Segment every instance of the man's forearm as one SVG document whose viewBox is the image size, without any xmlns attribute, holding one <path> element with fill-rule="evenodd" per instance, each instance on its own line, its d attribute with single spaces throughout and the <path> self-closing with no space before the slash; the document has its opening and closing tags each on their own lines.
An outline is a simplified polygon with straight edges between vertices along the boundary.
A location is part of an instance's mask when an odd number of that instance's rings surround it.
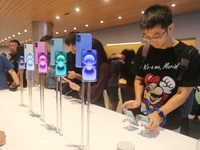
<svg viewBox="0 0 200 150">
<path fill-rule="evenodd" d="M 16 73 L 13 69 L 11 69 L 7 72 L 9 72 L 12 77 L 12 78 L 16 85 L 19 85 L 20 84 L 19 79 Z"/>
</svg>

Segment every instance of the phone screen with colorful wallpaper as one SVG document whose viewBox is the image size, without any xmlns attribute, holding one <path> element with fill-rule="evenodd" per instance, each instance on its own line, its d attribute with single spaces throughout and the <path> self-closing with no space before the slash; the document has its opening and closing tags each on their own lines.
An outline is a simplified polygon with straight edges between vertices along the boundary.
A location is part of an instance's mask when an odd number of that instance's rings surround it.
<svg viewBox="0 0 200 150">
<path fill-rule="evenodd" d="M 91 82 L 95 82 L 97 79 L 97 51 L 95 50 L 83 50 L 82 53 L 82 81 Z"/>
<path fill-rule="evenodd" d="M 92 35 L 88 33 L 79 33 L 77 34 L 76 35 L 76 56 L 75 63 L 76 67 L 77 67 L 81 68 L 82 66 L 82 51 L 85 49 L 92 49 Z"/>
<path fill-rule="evenodd" d="M 63 39 L 61 38 L 52 38 L 50 41 L 51 56 L 50 63 L 51 65 L 55 66 L 55 53 L 58 52 L 62 52 L 63 50 Z"/>
<path fill-rule="evenodd" d="M 39 52 L 38 55 L 38 72 L 40 73 L 44 73 L 48 72 L 48 63 L 47 52 Z"/>
<path fill-rule="evenodd" d="M 19 56 L 19 58 L 18 62 L 19 60 L 18 64 L 18 68 L 21 69 L 25 69 L 25 67 L 24 56 L 20 55 L 22 56 Z"/>
<path fill-rule="evenodd" d="M 45 52 L 46 50 L 45 46 L 45 42 L 35 42 L 35 64 L 38 64 L 38 53 L 41 52 Z"/>
<path fill-rule="evenodd" d="M 56 52 L 55 55 L 55 75 L 58 76 L 66 76 L 67 70 L 66 61 L 67 63 L 66 57 L 67 53 L 65 52 Z"/>
<path fill-rule="evenodd" d="M 34 54 L 32 53 L 27 53 L 26 56 L 26 68 L 28 71 L 32 71 L 35 70 L 34 59 Z"/>
</svg>

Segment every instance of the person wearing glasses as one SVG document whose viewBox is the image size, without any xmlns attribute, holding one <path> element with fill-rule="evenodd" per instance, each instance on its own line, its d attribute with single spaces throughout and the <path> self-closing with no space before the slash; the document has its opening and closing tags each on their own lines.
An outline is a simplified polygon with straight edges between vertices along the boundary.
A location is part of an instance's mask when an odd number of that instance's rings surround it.
<svg viewBox="0 0 200 150">
<path fill-rule="evenodd" d="M 140 27 L 143 33 L 143 39 L 147 41 L 150 45 L 147 56 L 144 63 L 142 67 L 139 67 L 141 63 L 142 59 L 142 54 L 143 46 L 139 48 L 138 52 L 137 52 L 134 64 L 135 72 L 136 77 L 134 82 L 135 90 L 135 99 L 125 102 L 122 106 L 123 109 L 128 109 L 137 108 L 141 106 L 141 111 L 148 116 L 149 122 L 147 128 L 151 133 L 157 131 L 159 126 L 178 132 L 180 132 L 181 120 L 181 111 L 180 107 L 186 100 L 193 88 L 193 87 L 198 85 L 200 80 L 199 70 L 200 66 L 200 56 L 197 49 L 193 48 L 195 53 L 190 60 L 189 65 L 187 69 L 184 73 L 182 79 L 179 81 L 176 80 L 176 75 L 179 68 L 180 63 L 180 59 L 186 49 L 189 52 L 188 46 L 180 41 L 175 39 L 171 36 L 174 26 L 172 19 L 172 13 L 171 9 L 167 6 L 157 5 L 153 5 L 146 9 L 140 20 Z"/>
</svg>

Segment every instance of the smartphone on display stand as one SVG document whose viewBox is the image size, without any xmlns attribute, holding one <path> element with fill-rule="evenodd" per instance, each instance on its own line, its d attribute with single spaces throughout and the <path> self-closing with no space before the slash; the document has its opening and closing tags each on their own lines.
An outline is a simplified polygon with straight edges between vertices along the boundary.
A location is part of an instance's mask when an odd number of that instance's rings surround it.
<svg viewBox="0 0 200 150">
<path fill-rule="evenodd" d="M 82 81 L 89 82 L 93 82 L 97 81 L 97 51 L 95 50 L 83 50 L 82 53 Z"/>
<path fill-rule="evenodd" d="M 34 59 L 34 53 L 27 53 L 26 56 L 26 68 L 28 71 L 32 71 L 35 70 Z"/>
<path fill-rule="evenodd" d="M 44 73 L 48 72 L 48 63 L 47 52 L 39 52 L 38 55 L 38 72 L 40 73 Z"/>
<path fill-rule="evenodd" d="M 20 55 L 22 56 L 19 56 L 18 68 L 21 69 L 25 69 L 25 67 L 24 56 Z"/>
<path fill-rule="evenodd" d="M 56 52 L 55 55 L 55 75 L 58 76 L 66 76 L 67 72 L 67 68 L 66 63 L 67 62 L 66 57 L 67 53 L 65 52 Z"/>
<path fill-rule="evenodd" d="M 38 64 L 38 53 L 41 52 L 45 52 L 46 50 L 45 46 L 45 42 L 35 42 L 35 64 Z"/>
<path fill-rule="evenodd" d="M 61 38 L 52 38 L 50 41 L 51 56 L 50 63 L 51 65 L 55 66 L 55 53 L 58 52 L 62 52 L 63 50 L 63 39 Z"/>
<path fill-rule="evenodd" d="M 76 56 L 75 63 L 76 67 L 77 67 L 81 68 L 82 66 L 82 51 L 85 49 L 92 49 L 92 35 L 88 33 L 79 33 L 77 34 L 76 35 Z"/>
<path fill-rule="evenodd" d="M 26 57 L 28 53 L 34 53 L 33 48 L 33 44 L 25 44 L 24 47 L 24 57 L 25 55 L 24 59 L 25 63 L 27 62 L 26 59 L 28 57 Z"/>
</svg>

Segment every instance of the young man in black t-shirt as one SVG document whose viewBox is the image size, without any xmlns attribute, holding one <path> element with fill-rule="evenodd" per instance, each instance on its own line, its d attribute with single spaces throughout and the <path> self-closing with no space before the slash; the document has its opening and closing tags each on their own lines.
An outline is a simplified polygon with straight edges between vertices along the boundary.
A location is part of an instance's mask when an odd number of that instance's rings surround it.
<svg viewBox="0 0 200 150">
<path fill-rule="evenodd" d="M 195 55 L 191 58 L 190 63 L 188 67 L 181 80 L 177 82 L 176 77 L 177 71 L 180 66 L 180 58 L 188 46 L 180 41 L 174 39 L 171 35 L 174 28 L 174 25 L 172 21 L 172 13 L 169 7 L 159 5 L 155 5 L 148 8 L 142 16 L 140 23 L 140 27 L 143 33 L 143 39 L 147 41 L 150 45 L 149 49 L 148 54 L 142 68 L 140 68 L 141 63 L 142 59 L 142 47 L 140 47 L 136 56 L 135 63 L 135 72 L 136 76 L 134 84 L 135 86 L 135 92 L 136 96 L 135 100 L 131 100 L 123 104 L 123 109 L 136 108 L 140 106 L 143 108 L 141 110 L 147 115 L 150 121 L 148 125 L 148 131 L 153 132 L 157 130 L 159 126 L 163 126 L 165 128 L 177 131 L 179 132 L 180 128 L 181 114 L 180 106 L 185 102 L 193 87 L 198 85 L 199 78 L 200 58 L 199 52 L 195 48 Z"/>
<path fill-rule="evenodd" d="M 20 47 L 20 42 L 17 40 L 11 40 L 9 43 L 9 47 L 11 56 L 10 61 L 14 66 L 14 70 L 17 74 L 20 79 L 20 72 L 18 66 L 19 61 L 19 57 L 21 54 L 22 56 L 24 52 L 23 47 Z M 8 72 L 7 75 L 7 79 L 9 86 L 9 88 L 16 88 L 16 87 L 15 83 L 14 83 L 12 78 L 10 74 Z M 25 70 L 24 69 L 23 76 L 23 87 L 27 87 L 27 83 Z"/>
</svg>

